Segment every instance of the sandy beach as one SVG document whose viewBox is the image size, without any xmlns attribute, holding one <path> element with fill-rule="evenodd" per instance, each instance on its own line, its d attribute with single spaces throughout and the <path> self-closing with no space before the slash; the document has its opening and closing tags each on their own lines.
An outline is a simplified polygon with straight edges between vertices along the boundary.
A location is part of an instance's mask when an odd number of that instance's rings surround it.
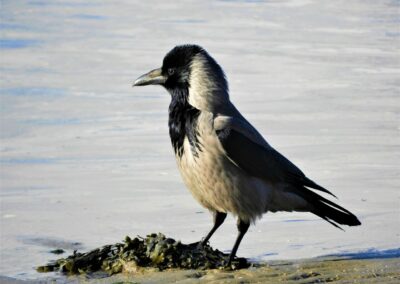
<svg viewBox="0 0 400 284">
<path fill-rule="evenodd" d="M 249 268 L 236 271 L 212 270 L 179 270 L 173 269 L 160 272 L 155 269 L 137 269 L 128 268 L 127 272 L 107 277 L 100 278 L 99 276 L 85 277 L 87 276 L 73 276 L 65 277 L 52 275 L 41 280 L 37 280 L 23 281 L 12 278 L 0 277 L 1 283 L 8 284 L 31 283 L 102 283 L 106 284 L 111 283 L 140 283 L 144 284 L 173 283 L 242 283 L 263 283 L 267 284 L 282 283 L 294 284 L 317 283 L 394 283 L 399 283 L 400 279 L 400 258 L 368 259 L 363 260 L 334 258 L 323 258 L 289 261 L 274 261 L 256 264 Z"/>
<path fill-rule="evenodd" d="M 242 283 L 263 283 L 267 284 L 280 283 L 286 283 L 290 284 L 301 283 L 387 283 L 399 283 L 400 279 L 400 271 L 399 273 L 400 261 L 398 257 L 393 259 L 375 260 L 322 260 L 318 259 L 297 261 L 277 261 L 258 265 L 249 269 L 245 269 L 233 272 L 229 272 L 217 270 L 207 271 L 179 271 L 157 272 L 150 273 L 142 272 L 135 276 L 129 275 L 120 275 L 99 281 L 98 279 L 88 282 L 109 283 L 114 283 L 119 281 L 123 281 L 137 283 Z"/>
<path fill-rule="evenodd" d="M 43 281 L 50 276 L 37 273 L 34 268 L 56 258 L 51 250 L 64 249 L 66 256 L 75 250 L 84 251 L 119 241 L 124 237 L 160 232 L 186 243 L 197 242 L 210 230 L 212 216 L 194 200 L 181 180 L 169 139 L 167 122 L 169 95 L 161 87 L 132 88 L 133 80 L 146 71 L 160 66 L 164 54 L 177 44 L 196 43 L 207 49 L 226 71 L 233 103 L 273 146 L 303 170 L 305 174 L 338 196 L 336 202 L 357 215 L 363 225 L 340 231 L 314 215 L 305 213 L 269 213 L 250 228 L 237 253 L 265 266 L 233 273 L 180 271 L 151 274 L 153 280 L 177 277 L 182 281 L 204 281 L 211 277 L 242 281 L 237 277 L 262 281 L 293 281 L 303 284 L 340 275 L 338 281 L 366 283 L 380 277 L 389 283 L 399 267 L 400 245 L 400 137 L 399 119 L 400 45 L 398 1 L 328 1 L 306 0 L 258 1 L 186 1 L 174 4 L 163 1 L 103 1 L 23 0 L 19 1 L 1 1 L 0 23 L 0 274 L 2 283 L 7 277 L 19 281 Z M 230 215 L 211 240 L 211 246 L 228 253 L 236 237 L 235 219 Z M 321 261 L 320 257 L 333 256 L 337 258 L 350 256 L 348 261 Z M 144 282 L 149 274 L 128 278 L 133 282 Z M 305 279 L 296 279 L 303 273 L 312 273 Z M 69 282 L 68 278 L 57 276 L 58 282 Z M 122 275 L 103 281 L 120 281 Z"/>
</svg>

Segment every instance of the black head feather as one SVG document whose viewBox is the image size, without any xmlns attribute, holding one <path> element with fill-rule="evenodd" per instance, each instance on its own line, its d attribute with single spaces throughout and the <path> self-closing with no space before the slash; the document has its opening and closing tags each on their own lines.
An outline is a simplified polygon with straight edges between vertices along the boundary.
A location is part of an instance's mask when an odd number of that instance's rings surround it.
<svg viewBox="0 0 400 284">
<path fill-rule="evenodd" d="M 170 51 L 167 54 L 164 58 L 163 63 L 162 70 L 167 72 L 168 68 L 173 67 L 177 67 L 181 68 L 186 67 L 190 64 L 193 57 L 197 55 L 198 53 L 205 52 L 203 48 L 197 45 L 192 45 L 186 44 L 188 45 L 180 45 L 175 47 Z"/>
<path fill-rule="evenodd" d="M 170 51 L 167 54 L 164 58 L 162 68 L 162 74 L 167 77 L 167 79 L 164 85 L 171 94 L 174 95 L 174 90 L 178 88 L 183 89 L 189 87 L 190 65 L 193 59 L 197 54 L 201 53 L 205 53 L 204 49 L 197 45 L 180 45 L 175 47 Z"/>
</svg>

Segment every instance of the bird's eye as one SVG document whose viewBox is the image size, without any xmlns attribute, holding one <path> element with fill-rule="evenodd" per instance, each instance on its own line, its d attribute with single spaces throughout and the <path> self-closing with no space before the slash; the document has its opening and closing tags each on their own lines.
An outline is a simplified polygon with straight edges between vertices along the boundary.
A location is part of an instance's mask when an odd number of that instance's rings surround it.
<svg viewBox="0 0 400 284">
<path fill-rule="evenodd" d="M 168 71 L 168 75 L 170 75 L 170 76 L 174 74 L 175 73 L 175 69 L 173 68 L 169 68 Z"/>
</svg>

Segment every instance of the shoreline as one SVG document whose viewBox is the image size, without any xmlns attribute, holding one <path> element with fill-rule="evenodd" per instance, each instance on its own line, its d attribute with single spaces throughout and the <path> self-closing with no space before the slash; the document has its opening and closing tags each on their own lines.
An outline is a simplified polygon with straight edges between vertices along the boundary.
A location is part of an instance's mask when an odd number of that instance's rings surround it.
<svg viewBox="0 0 400 284">
<path fill-rule="evenodd" d="M 291 260 L 271 261 L 259 263 L 253 263 L 250 268 L 231 271 L 217 269 L 203 270 L 194 270 L 170 269 L 162 271 L 158 271 L 154 268 L 148 268 L 126 267 L 125 272 L 106 277 L 104 275 L 94 274 L 89 278 L 83 275 L 77 276 L 63 276 L 57 273 L 55 277 L 33 280 L 20 280 L 12 278 L 0 276 L 0 282 L 7 284 L 30 283 L 121 283 L 141 283 L 145 284 L 154 283 L 267 283 L 324 283 L 328 282 L 333 283 L 400 283 L 400 257 L 383 258 L 352 259 L 337 257 L 316 258 L 297 260 Z"/>
<path fill-rule="evenodd" d="M 149 273 L 145 272 L 135 275 L 124 274 L 111 276 L 109 279 L 96 280 L 97 283 L 113 283 L 123 281 L 138 283 L 170 283 L 174 282 L 183 283 L 278 283 L 324 283 L 328 282 L 335 283 L 400 283 L 400 258 L 374 259 L 361 259 L 317 258 L 313 259 L 278 261 L 274 261 L 256 264 L 249 268 L 233 271 L 225 271 L 216 269 L 203 271 L 195 270 L 181 271 L 183 270 L 174 270 L 163 272 L 153 272 Z"/>
</svg>

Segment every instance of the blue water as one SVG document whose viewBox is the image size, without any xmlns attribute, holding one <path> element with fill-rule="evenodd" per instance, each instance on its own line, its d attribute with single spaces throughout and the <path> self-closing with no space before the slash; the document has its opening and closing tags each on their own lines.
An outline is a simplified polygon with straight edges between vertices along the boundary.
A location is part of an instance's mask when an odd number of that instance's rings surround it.
<svg viewBox="0 0 400 284">
<path fill-rule="evenodd" d="M 51 1 L 29 1 L 28 4 L 34 6 L 55 6 L 74 7 L 83 7 L 96 6 L 100 5 L 99 3 L 87 2 L 89 3 L 81 2 L 77 2 L 63 1 L 65 2 L 59 1 L 53 1 L 49 0 Z"/>
<path fill-rule="evenodd" d="M 19 96 L 36 96 L 34 97 L 41 96 L 54 96 L 58 97 L 66 95 L 67 93 L 65 89 L 58 88 L 44 87 L 15 87 L 11 88 L 0 88 L 0 95 Z"/>
<path fill-rule="evenodd" d="M 8 49 L 25 48 L 39 45 L 41 42 L 42 41 L 31 39 L 0 39 L 0 49 Z"/>
<path fill-rule="evenodd" d="M 44 126 L 57 125 L 63 126 L 64 125 L 74 125 L 79 124 L 81 123 L 81 119 L 77 118 L 41 118 L 37 119 L 32 119 L 21 121 L 22 123 L 35 125 L 40 126 L 40 125 Z"/>
<path fill-rule="evenodd" d="M 24 30 L 28 29 L 28 27 L 24 25 L 20 24 L 9 23 L 1 22 L 0 25 L 0 29 L 3 30 Z"/>
<path fill-rule="evenodd" d="M 72 16 L 74 18 L 90 20 L 103 20 L 107 18 L 107 17 L 99 15 L 85 14 L 76 14 Z"/>
<path fill-rule="evenodd" d="M 46 158 L 34 158 L 31 157 L 27 158 L 0 158 L 0 164 L 3 165 L 8 164 L 6 165 L 11 165 L 30 164 L 52 164 L 56 162 L 57 160 L 58 159 Z"/>
</svg>

